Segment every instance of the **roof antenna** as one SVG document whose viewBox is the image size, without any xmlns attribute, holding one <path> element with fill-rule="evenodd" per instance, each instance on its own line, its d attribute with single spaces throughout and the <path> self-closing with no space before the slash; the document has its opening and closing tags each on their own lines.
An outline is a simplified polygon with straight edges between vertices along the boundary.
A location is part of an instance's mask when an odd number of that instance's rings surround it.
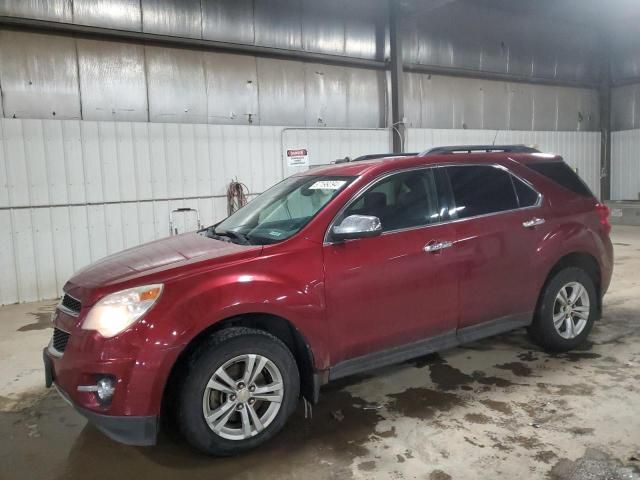
<svg viewBox="0 0 640 480">
<path fill-rule="evenodd" d="M 498 134 L 500 130 L 496 130 L 496 131 L 493 141 L 492 146 L 496 146 L 495 145 L 497 138 Z"/>
</svg>

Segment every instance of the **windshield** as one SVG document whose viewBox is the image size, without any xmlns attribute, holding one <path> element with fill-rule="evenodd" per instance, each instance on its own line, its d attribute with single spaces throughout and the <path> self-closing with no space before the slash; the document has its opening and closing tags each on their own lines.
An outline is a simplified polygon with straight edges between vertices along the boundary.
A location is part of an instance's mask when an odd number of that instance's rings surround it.
<svg viewBox="0 0 640 480">
<path fill-rule="evenodd" d="M 280 242 L 297 233 L 326 205 L 341 191 L 353 181 L 354 177 L 317 175 L 315 176 L 296 176 L 285 179 L 254 199 L 245 206 L 218 224 L 202 231 L 207 235 L 213 238 L 249 245 L 260 245 Z"/>
</svg>

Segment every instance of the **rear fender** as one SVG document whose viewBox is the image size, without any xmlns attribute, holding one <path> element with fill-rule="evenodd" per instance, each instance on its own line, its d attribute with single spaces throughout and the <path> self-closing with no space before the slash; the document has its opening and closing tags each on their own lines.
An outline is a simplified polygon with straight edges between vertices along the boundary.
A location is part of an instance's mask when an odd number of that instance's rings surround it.
<svg viewBox="0 0 640 480">
<path fill-rule="evenodd" d="M 575 253 L 587 254 L 594 258 L 598 264 L 601 272 L 604 271 L 601 259 L 605 258 L 604 252 L 605 247 L 599 235 L 588 228 L 584 224 L 577 222 L 567 222 L 551 230 L 540 242 L 533 260 L 534 271 L 538 272 L 537 280 L 538 291 L 541 291 L 549 275 L 555 266 L 566 256 Z"/>
</svg>

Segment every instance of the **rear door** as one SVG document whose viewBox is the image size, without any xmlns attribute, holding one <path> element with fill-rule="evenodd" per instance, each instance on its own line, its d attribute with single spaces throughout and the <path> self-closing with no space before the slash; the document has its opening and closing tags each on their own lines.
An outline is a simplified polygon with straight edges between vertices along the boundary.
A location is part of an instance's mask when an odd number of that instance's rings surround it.
<svg viewBox="0 0 640 480">
<path fill-rule="evenodd" d="M 504 323 L 506 331 L 512 323 L 525 323 L 530 320 L 537 298 L 537 279 L 528 266 L 545 231 L 540 195 L 528 184 L 499 165 L 460 165 L 445 168 L 450 184 L 453 201 L 449 212 L 458 219 L 454 223 L 456 231 L 455 249 L 460 271 L 460 311 L 459 330 L 492 322 L 498 323 L 496 333 Z"/>
<path fill-rule="evenodd" d="M 453 241 L 455 233 L 453 224 L 442 223 L 440 203 L 436 191 L 433 168 L 397 173 L 379 180 L 357 198 L 334 220 L 335 225 L 351 214 L 372 215 L 380 218 L 384 233 L 377 237 L 324 244 L 324 250 L 327 314 L 334 346 L 332 364 L 449 332 L 453 335 L 457 325 L 457 277 L 455 265 L 455 253 L 452 248 L 433 249 L 434 244 Z"/>
</svg>

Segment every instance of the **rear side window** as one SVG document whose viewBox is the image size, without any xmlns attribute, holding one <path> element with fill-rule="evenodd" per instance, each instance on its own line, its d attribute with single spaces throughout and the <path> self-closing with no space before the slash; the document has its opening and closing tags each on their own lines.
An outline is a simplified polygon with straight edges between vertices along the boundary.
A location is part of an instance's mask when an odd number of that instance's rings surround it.
<svg viewBox="0 0 640 480">
<path fill-rule="evenodd" d="M 532 163 L 528 165 L 529 168 L 543 175 L 558 184 L 582 196 L 589 197 L 593 197 L 593 194 L 583 181 L 580 178 L 565 162 L 543 162 L 541 163 Z"/>
<path fill-rule="evenodd" d="M 450 181 L 455 202 L 455 217 L 464 218 L 504 211 L 511 210 L 518 208 L 518 201 L 512 181 L 512 176 L 504 170 L 490 166 L 455 166 L 446 168 Z M 453 216 L 454 212 L 450 212 Z"/>
<path fill-rule="evenodd" d="M 512 176 L 513 183 L 518 199 L 518 203 L 521 208 L 526 207 L 534 206 L 538 202 L 539 198 L 539 194 L 523 181 L 516 177 Z"/>
</svg>

